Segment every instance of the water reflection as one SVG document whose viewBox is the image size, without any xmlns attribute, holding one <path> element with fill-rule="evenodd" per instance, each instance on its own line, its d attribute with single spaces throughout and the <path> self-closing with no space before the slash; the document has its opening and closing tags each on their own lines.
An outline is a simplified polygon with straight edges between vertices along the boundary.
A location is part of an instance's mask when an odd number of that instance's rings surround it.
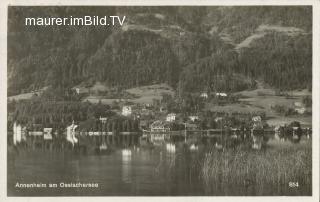
<svg viewBox="0 0 320 202">
<path fill-rule="evenodd" d="M 131 159 L 132 151 L 129 149 L 123 149 L 122 152 L 122 181 L 126 183 L 131 183 L 132 181 L 132 170 Z"/>
<path fill-rule="evenodd" d="M 208 187 L 201 176 L 201 166 L 204 160 L 216 143 L 214 140 L 204 140 L 195 138 L 191 138 L 186 141 L 178 139 L 165 139 L 160 135 L 152 138 L 141 139 L 138 143 L 130 146 L 126 145 L 114 148 L 114 152 L 103 155 L 78 155 L 62 152 L 21 152 L 17 155 L 12 156 L 8 156 L 8 194 L 29 196 L 38 195 L 86 195 L 109 196 L 131 196 L 140 195 L 147 196 L 206 195 L 215 195 L 232 194 L 232 189 L 228 190 L 228 181 L 220 181 L 228 176 L 217 175 L 214 186 Z M 36 181 L 41 183 L 64 182 L 95 182 L 99 183 L 99 189 L 71 189 L 41 190 L 41 192 L 34 190 L 18 190 L 13 187 L 16 182 L 27 183 Z M 288 145 L 293 143 L 287 142 L 285 143 L 274 140 L 270 140 L 268 144 L 268 149 L 274 149 Z M 240 187 L 238 191 L 244 195 L 249 194 L 253 195 L 258 194 L 251 186 L 247 192 Z M 224 152 L 216 148 L 215 158 L 218 158 Z M 310 140 L 303 140 L 302 144 Z"/>
</svg>

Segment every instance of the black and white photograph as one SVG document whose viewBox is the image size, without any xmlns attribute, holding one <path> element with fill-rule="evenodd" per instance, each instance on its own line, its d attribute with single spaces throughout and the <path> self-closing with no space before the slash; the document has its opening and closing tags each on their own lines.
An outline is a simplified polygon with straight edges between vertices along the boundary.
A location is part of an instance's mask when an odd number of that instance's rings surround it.
<svg viewBox="0 0 320 202">
<path fill-rule="evenodd" d="M 296 196 L 312 197 L 314 188 L 313 157 L 313 142 L 319 131 L 313 130 L 313 115 L 318 115 L 320 111 L 313 111 L 313 92 L 318 91 L 313 84 L 313 66 L 314 9 L 312 5 L 239 5 L 159 6 L 108 5 L 100 6 L 46 5 L 7 5 L 7 79 L 6 115 L 7 135 L 2 137 L 6 145 L 6 197 L 115 196 L 151 196 L 155 197 L 172 196 L 240 196 Z"/>
</svg>

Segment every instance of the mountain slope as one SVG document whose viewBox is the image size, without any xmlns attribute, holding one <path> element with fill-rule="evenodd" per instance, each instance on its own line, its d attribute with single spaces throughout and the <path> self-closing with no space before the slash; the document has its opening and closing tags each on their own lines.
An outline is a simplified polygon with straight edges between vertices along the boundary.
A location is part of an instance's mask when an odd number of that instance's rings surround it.
<svg viewBox="0 0 320 202">
<path fill-rule="evenodd" d="M 306 88 L 311 86 L 312 48 L 311 40 L 312 20 L 312 7 L 295 6 L 259 7 L 251 7 L 40 7 L 9 7 L 8 36 L 8 94 L 13 95 L 48 86 L 61 89 L 66 89 L 83 82 L 88 84 L 99 81 L 111 86 L 125 88 L 164 82 L 177 89 L 185 91 L 214 90 L 221 90 L 232 91 L 252 87 L 250 80 L 261 79 L 274 87 L 284 89 Z M 116 27 L 109 29 L 102 27 L 30 27 L 22 26 L 21 21 L 27 16 L 59 16 L 106 15 L 126 15 L 127 19 L 123 27 Z M 240 82 L 243 78 L 247 78 L 245 82 Z"/>
</svg>

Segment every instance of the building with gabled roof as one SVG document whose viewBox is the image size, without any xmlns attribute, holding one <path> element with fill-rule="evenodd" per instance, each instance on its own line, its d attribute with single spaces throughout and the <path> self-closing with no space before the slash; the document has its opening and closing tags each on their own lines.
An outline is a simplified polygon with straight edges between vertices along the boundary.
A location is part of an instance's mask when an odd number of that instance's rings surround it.
<svg viewBox="0 0 320 202">
<path fill-rule="evenodd" d="M 171 122 L 175 121 L 176 119 L 176 114 L 175 113 L 171 113 L 167 115 L 166 120 L 166 121 Z"/>
<path fill-rule="evenodd" d="M 159 120 L 158 120 L 154 122 L 150 125 L 151 132 L 166 132 L 170 131 L 170 126 L 169 128 L 168 124 L 163 121 Z"/>
</svg>

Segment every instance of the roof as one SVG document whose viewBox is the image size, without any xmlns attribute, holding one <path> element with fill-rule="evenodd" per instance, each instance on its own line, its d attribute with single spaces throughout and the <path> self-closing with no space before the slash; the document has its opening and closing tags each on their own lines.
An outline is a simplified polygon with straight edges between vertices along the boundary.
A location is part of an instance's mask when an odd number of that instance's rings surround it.
<svg viewBox="0 0 320 202">
<path fill-rule="evenodd" d="M 154 122 L 150 125 L 150 128 L 156 128 L 163 127 L 167 126 L 167 123 L 160 120 L 158 120 Z"/>
</svg>

